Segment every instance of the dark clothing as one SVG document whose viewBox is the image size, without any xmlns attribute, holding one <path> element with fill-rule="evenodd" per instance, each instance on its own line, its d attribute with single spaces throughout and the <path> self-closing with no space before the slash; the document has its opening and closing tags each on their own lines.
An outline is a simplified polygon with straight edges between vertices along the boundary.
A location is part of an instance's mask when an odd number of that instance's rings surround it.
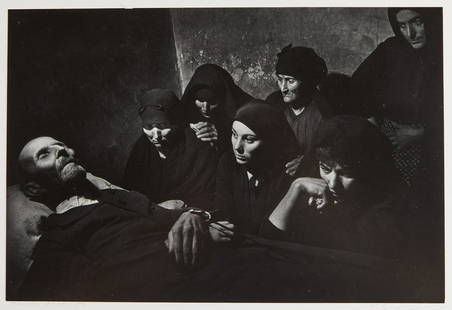
<svg viewBox="0 0 452 310">
<path fill-rule="evenodd" d="M 439 301 L 439 295 L 426 294 L 423 286 L 419 291 L 420 295 L 413 294 L 413 290 L 403 290 L 402 266 L 394 266 L 389 262 L 370 256 L 261 239 L 249 235 L 241 247 L 214 247 L 202 266 L 191 271 L 178 269 L 169 257 L 163 242 L 170 226 L 179 215 L 178 211 L 164 209 L 152 204 L 143 196 L 137 193 L 114 190 L 101 191 L 98 204 L 74 208 L 62 214 L 52 214 L 44 224 L 42 236 L 35 249 L 32 266 L 21 290 L 21 300 L 132 301 L 274 301 L 362 301 L 366 302 L 383 301 Z"/>
<path fill-rule="evenodd" d="M 235 230 L 241 233 L 256 234 L 261 223 L 267 218 L 286 192 L 294 178 L 286 175 L 284 165 L 299 153 L 295 137 L 287 123 L 282 112 L 261 100 L 254 100 L 239 109 L 235 115 L 234 120 L 243 124 L 253 131 L 257 138 L 262 142 L 245 164 L 238 164 L 232 150 L 223 154 L 217 170 L 215 207 L 223 211 L 229 221 L 236 225 Z M 235 151 L 240 152 L 240 147 L 235 147 Z M 250 179 L 248 173 L 252 175 Z"/>
<path fill-rule="evenodd" d="M 219 135 L 217 145 L 220 151 L 226 151 L 230 146 L 230 140 L 232 119 L 237 109 L 253 98 L 235 84 L 230 74 L 222 68 L 213 64 L 204 64 L 197 68 L 187 86 L 181 99 L 186 123 L 209 122 L 215 125 Z M 195 104 L 195 96 L 196 92 L 206 87 L 213 95 L 215 99 L 214 103 L 219 105 L 216 109 L 212 111 L 210 119 L 204 118 Z"/>
<path fill-rule="evenodd" d="M 300 150 L 300 154 L 305 156 L 304 157 L 297 171 L 297 176 L 318 176 L 318 167 L 314 152 L 314 139 L 320 123 L 323 119 L 327 119 L 333 115 L 333 111 L 325 101 L 315 93 L 311 102 L 300 115 L 296 115 L 290 107 L 284 102 L 280 91 L 275 91 L 266 98 L 266 101 L 272 105 L 284 111 L 285 117 L 296 137 Z"/>
<path fill-rule="evenodd" d="M 297 116 L 289 106 L 284 102 L 280 91 L 275 91 L 267 97 L 266 101 L 274 106 L 283 110 L 287 120 L 296 137 L 302 154 L 308 154 L 312 151 L 313 145 L 313 140 L 317 129 L 321 120 L 326 119 L 332 116 L 332 111 L 326 102 L 318 95 L 314 95 L 310 104 L 306 106 L 303 112 Z"/>
<path fill-rule="evenodd" d="M 143 134 L 137 141 L 129 157 L 125 172 L 123 184 L 125 188 L 137 191 L 143 193 L 152 201 L 158 203 L 166 200 L 175 199 L 183 200 L 186 204 L 193 207 L 204 208 L 206 203 L 213 199 L 215 188 L 215 176 L 218 159 L 218 153 L 208 145 L 197 139 L 192 130 L 187 126 L 184 132 L 170 149 L 166 159 L 161 159 L 155 146 Z"/>
<path fill-rule="evenodd" d="M 173 280 L 176 276 L 167 254 L 163 241 L 170 227 L 182 211 L 167 210 L 150 203 L 142 194 L 118 190 L 105 190 L 100 192 L 99 203 L 73 208 L 62 214 L 51 214 L 42 224 L 42 235 L 33 252 L 33 263 L 21 289 L 23 299 L 34 300 L 85 300 L 109 298 L 121 301 L 122 296 L 146 294 L 146 298 L 163 295 L 159 290 L 165 286 L 166 281 Z M 147 278 L 146 286 L 139 282 L 139 278 Z"/>
<path fill-rule="evenodd" d="M 352 79 L 353 93 L 357 96 L 356 100 L 361 104 L 363 116 L 367 117 L 374 116 L 378 118 L 387 118 L 396 122 L 404 124 L 419 123 L 424 124 L 427 120 L 429 110 L 433 109 L 436 113 L 441 111 L 437 106 L 441 103 L 436 101 L 433 107 L 431 103 L 432 98 L 437 98 L 441 94 L 437 93 L 442 87 L 440 80 L 438 64 L 439 60 L 430 60 L 426 52 L 414 50 L 396 37 L 391 37 L 379 45 L 366 59 L 353 74 Z"/>
<path fill-rule="evenodd" d="M 297 210 L 291 215 L 288 229 L 284 232 L 280 231 L 268 221 L 261 232 L 264 237 L 270 237 L 299 242 L 308 245 L 333 249 L 345 250 L 384 257 L 400 258 L 399 253 L 404 251 L 404 247 L 411 241 L 406 231 L 399 221 L 401 216 L 400 207 L 407 207 L 400 198 L 389 198 L 379 203 L 357 206 L 348 205 L 330 206 L 321 211 L 307 205 L 308 197 L 304 197 L 299 201 L 307 201 L 305 206 L 297 206 Z M 409 217 L 410 210 L 406 210 L 404 216 Z"/>
<path fill-rule="evenodd" d="M 365 117 L 376 117 L 381 123 L 382 131 L 388 135 L 394 134 L 394 122 L 416 128 L 423 127 L 425 131 L 422 141 L 415 142 L 408 146 L 392 153 L 394 160 L 406 182 L 411 185 L 427 178 L 429 183 L 434 182 L 436 189 L 440 187 L 440 179 L 438 175 L 442 173 L 443 125 L 442 39 L 441 9 L 408 8 L 420 13 L 425 26 L 426 46 L 417 50 L 412 47 L 401 34 L 395 15 L 402 8 L 391 8 L 388 14 L 395 36 L 387 39 L 376 48 L 364 61 L 352 75 L 352 92 L 355 97 L 356 106 L 360 106 L 360 114 Z"/>
<path fill-rule="evenodd" d="M 258 178 L 258 186 L 253 185 L 254 179 L 249 180 L 246 170 L 241 166 L 236 163 L 234 156 L 228 152 L 224 154 L 219 163 L 216 182 L 217 185 L 215 199 L 215 207 L 223 211 L 227 220 L 236 225 L 235 230 L 241 233 L 257 234 L 261 225 L 268 217 L 287 191 L 293 179 L 293 178 L 285 174 L 282 168 L 278 172 L 274 171 L 262 178 Z"/>
</svg>

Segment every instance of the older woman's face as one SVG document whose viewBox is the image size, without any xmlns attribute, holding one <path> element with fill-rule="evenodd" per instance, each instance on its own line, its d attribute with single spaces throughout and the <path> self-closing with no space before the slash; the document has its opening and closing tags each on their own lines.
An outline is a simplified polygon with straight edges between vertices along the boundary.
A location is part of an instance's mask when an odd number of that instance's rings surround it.
<svg viewBox="0 0 452 310">
<path fill-rule="evenodd" d="M 253 131 L 244 124 L 238 121 L 234 121 L 232 127 L 232 133 L 231 140 L 234 153 L 236 160 L 238 164 L 247 164 L 255 158 L 261 148 L 262 148 L 263 142 Z"/>
<path fill-rule="evenodd" d="M 143 131 L 147 138 L 155 147 L 160 148 L 164 146 L 168 142 L 168 138 L 172 131 L 172 125 L 167 122 L 163 122 L 155 123 L 151 120 L 145 117 L 142 117 L 142 123 Z"/>
<path fill-rule="evenodd" d="M 196 107 L 198 108 L 202 116 L 206 118 L 210 118 L 217 108 L 218 108 L 218 104 L 213 102 L 206 101 L 202 101 L 198 99 L 196 99 L 195 102 Z"/>
<path fill-rule="evenodd" d="M 401 32 L 404 37 L 411 46 L 415 49 L 419 49 L 425 46 L 427 42 L 424 23 L 422 16 L 418 12 L 407 9 L 399 11 L 396 15 L 397 22 Z"/>
<path fill-rule="evenodd" d="M 359 193 L 360 189 L 362 185 L 360 181 L 356 177 L 356 176 L 351 168 L 334 162 L 328 162 L 328 163 L 320 161 L 319 163 L 320 173 L 321 178 L 327 183 L 329 191 L 335 200 L 340 201 L 349 201 L 354 199 Z"/>
</svg>

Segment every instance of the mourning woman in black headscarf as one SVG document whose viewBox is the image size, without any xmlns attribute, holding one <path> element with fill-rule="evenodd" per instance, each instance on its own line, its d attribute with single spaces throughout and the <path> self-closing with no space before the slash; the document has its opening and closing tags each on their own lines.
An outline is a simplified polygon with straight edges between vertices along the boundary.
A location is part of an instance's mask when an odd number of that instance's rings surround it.
<svg viewBox="0 0 452 310">
<path fill-rule="evenodd" d="M 283 112 L 259 100 L 253 100 L 239 109 L 233 120 L 231 141 L 233 146 L 221 158 L 217 171 L 215 208 L 224 211 L 223 220 L 219 224 L 239 233 L 257 234 L 261 224 L 280 200 L 287 190 L 293 178 L 285 173 L 284 164 L 298 152 L 298 148 L 295 137 L 286 121 Z M 231 239 L 232 233 L 225 232 L 216 234 L 216 241 L 227 241 Z M 221 230 L 224 228 L 213 223 L 212 227 Z"/>
<path fill-rule="evenodd" d="M 435 183 L 436 188 L 440 188 L 442 153 L 443 104 L 442 67 L 442 23 L 441 8 L 388 8 L 388 17 L 395 36 L 389 38 L 379 45 L 364 61 L 354 73 L 352 77 L 352 85 L 357 104 L 361 106 L 361 114 L 375 122 L 390 139 L 393 145 L 393 157 L 398 168 L 407 184 L 416 186 L 418 181 L 425 180 L 425 184 Z"/>
<path fill-rule="evenodd" d="M 185 90 L 181 100 L 184 108 L 184 116 L 186 121 L 196 133 L 197 138 L 222 152 L 229 146 L 229 132 L 232 119 L 236 110 L 245 103 L 253 98 L 237 86 L 228 72 L 222 68 L 214 64 L 204 64 L 197 68 L 192 77 Z"/>
<path fill-rule="evenodd" d="M 415 220 L 418 210 L 407 204 L 405 198 L 406 192 L 402 181 L 391 160 L 391 146 L 388 139 L 373 125 L 365 119 L 355 116 L 342 115 L 334 117 L 321 123 L 315 139 L 315 148 L 321 178 L 299 178 L 295 180 L 284 198 L 270 216 L 263 234 L 268 236 L 291 240 L 314 246 L 345 250 L 392 258 L 398 258 L 405 255 L 408 247 L 421 240 L 414 238 L 413 230 L 419 228 Z"/>
<path fill-rule="evenodd" d="M 206 144 L 196 138 L 193 131 L 181 121 L 182 108 L 179 99 L 172 91 L 164 89 L 153 89 L 143 93 L 139 100 L 140 104 L 139 114 L 142 122 L 143 133 L 134 146 L 128 160 L 125 172 L 123 184 L 126 188 L 143 193 L 152 201 L 158 203 L 167 201 L 164 205 L 168 207 L 179 207 L 184 204 L 194 207 L 204 208 L 206 202 L 212 199 L 215 188 L 215 173 L 218 160 L 218 154 Z"/>
</svg>

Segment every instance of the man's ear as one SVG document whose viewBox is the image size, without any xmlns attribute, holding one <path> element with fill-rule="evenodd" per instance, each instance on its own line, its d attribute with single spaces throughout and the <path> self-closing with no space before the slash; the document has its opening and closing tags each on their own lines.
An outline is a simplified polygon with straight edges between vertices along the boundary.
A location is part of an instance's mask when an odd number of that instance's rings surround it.
<svg viewBox="0 0 452 310">
<path fill-rule="evenodd" d="M 38 183 L 34 181 L 29 181 L 22 185 L 22 189 L 24 193 L 27 197 L 34 198 L 38 197 L 45 193 L 45 189 Z"/>
</svg>

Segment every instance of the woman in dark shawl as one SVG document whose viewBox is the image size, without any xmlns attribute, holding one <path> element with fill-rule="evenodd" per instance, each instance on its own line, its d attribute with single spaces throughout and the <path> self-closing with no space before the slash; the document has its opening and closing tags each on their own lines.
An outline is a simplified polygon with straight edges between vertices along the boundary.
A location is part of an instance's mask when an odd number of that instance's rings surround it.
<svg viewBox="0 0 452 310">
<path fill-rule="evenodd" d="M 204 64 L 197 68 L 187 86 L 181 99 L 183 106 L 187 123 L 190 123 L 197 136 L 201 141 L 205 141 L 212 146 L 219 149 L 221 152 L 228 148 L 229 144 L 229 132 L 232 119 L 236 110 L 245 103 L 253 98 L 237 86 L 228 72 L 222 68 L 214 64 Z"/>
<path fill-rule="evenodd" d="M 282 112 L 260 100 L 252 100 L 237 111 L 232 126 L 232 149 L 226 152 L 221 159 L 217 170 L 215 208 L 223 210 L 225 221 L 219 223 L 232 229 L 236 232 L 243 233 L 257 234 L 261 224 L 280 200 L 287 190 L 293 178 L 285 173 L 285 163 L 297 154 L 298 148 L 295 137 Z M 218 239 L 226 241 L 230 240 L 231 234 L 224 235 L 220 233 Z M 222 228 L 213 223 L 214 228 Z"/>
<path fill-rule="evenodd" d="M 181 105 L 179 100 L 172 91 L 163 89 L 154 89 L 144 93 L 140 100 L 140 109 L 139 113 L 142 121 L 144 132 L 133 147 L 126 166 L 123 185 L 128 189 L 135 190 L 144 194 L 152 201 L 158 203 L 169 200 L 180 200 L 193 207 L 204 208 L 206 203 L 212 198 L 215 188 L 215 173 L 218 160 L 217 152 L 204 143 L 197 139 L 190 127 L 183 125 L 181 121 Z"/>
<path fill-rule="evenodd" d="M 442 160 L 442 92 L 442 25 L 441 9 L 435 8 L 388 8 L 388 17 L 395 35 L 382 42 L 359 67 L 352 76 L 352 87 L 356 97 L 356 101 L 361 107 L 361 114 L 368 118 L 372 118 L 386 135 L 391 139 L 393 146 L 393 157 L 397 166 L 407 184 L 412 185 L 421 179 L 431 178 L 426 184 L 433 182 L 438 183 L 438 175 L 443 170 L 439 167 Z"/>
<path fill-rule="evenodd" d="M 395 258 L 406 257 L 409 249 L 421 245 L 421 238 L 425 240 L 424 225 L 419 225 L 422 216 L 421 211 L 414 206 L 407 203 L 406 188 L 391 160 L 391 146 L 389 140 L 371 123 L 361 117 L 342 115 L 322 122 L 316 138 L 315 145 L 321 179 L 309 178 L 300 178 L 295 180 L 284 198 L 271 215 L 263 232 L 264 235 L 301 242 L 308 245 L 352 251 L 379 256 Z"/>
</svg>

